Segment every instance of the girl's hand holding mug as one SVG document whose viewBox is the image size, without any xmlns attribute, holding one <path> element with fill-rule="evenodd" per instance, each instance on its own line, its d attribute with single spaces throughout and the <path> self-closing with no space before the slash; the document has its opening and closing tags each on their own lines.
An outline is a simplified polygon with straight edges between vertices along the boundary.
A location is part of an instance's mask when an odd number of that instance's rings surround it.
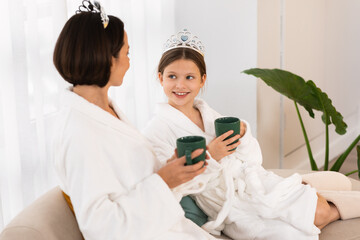
<svg viewBox="0 0 360 240">
<path fill-rule="evenodd" d="M 210 154 L 212 158 L 218 161 L 222 159 L 222 158 L 231 154 L 235 151 L 236 147 L 239 146 L 241 142 L 239 141 L 235 143 L 232 143 L 235 141 L 239 139 L 240 135 L 238 134 L 226 140 L 224 140 L 232 134 L 235 131 L 231 130 L 227 132 L 214 139 L 214 140 L 209 143 L 207 147 Z"/>
</svg>

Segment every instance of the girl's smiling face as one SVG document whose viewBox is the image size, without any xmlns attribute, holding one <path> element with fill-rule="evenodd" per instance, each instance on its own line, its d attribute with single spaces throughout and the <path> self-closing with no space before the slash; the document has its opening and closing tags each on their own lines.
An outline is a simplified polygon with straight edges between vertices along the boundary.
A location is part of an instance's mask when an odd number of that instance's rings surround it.
<svg viewBox="0 0 360 240">
<path fill-rule="evenodd" d="M 164 92 L 168 98 L 168 103 L 172 106 L 178 109 L 191 108 L 193 107 L 193 103 L 195 98 L 198 94 L 201 88 L 203 87 L 206 80 L 206 75 L 201 76 L 200 71 L 196 64 L 193 61 L 185 59 L 180 59 L 175 61 L 170 64 L 164 69 L 163 74 L 159 73 L 160 82 L 163 87 Z"/>
</svg>

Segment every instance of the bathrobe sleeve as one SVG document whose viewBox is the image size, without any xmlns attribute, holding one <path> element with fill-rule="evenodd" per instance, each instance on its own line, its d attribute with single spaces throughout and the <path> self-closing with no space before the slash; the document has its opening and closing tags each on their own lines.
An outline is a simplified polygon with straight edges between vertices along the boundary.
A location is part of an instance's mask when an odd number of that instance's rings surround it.
<svg viewBox="0 0 360 240">
<path fill-rule="evenodd" d="M 159 175 L 153 174 L 145 178 L 129 191 L 116 177 L 112 168 L 107 161 L 101 161 L 108 156 L 101 146 L 101 140 L 88 133 L 84 136 L 71 136 L 63 143 L 65 149 L 63 153 L 66 159 L 63 163 L 62 170 L 64 174 L 63 179 L 66 186 L 66 193 L 70 196 L 75 210 L 75 214 L 81 230 L 86 240 L 111 239 L 152 239 L 167 231 L 183 217 L 183 211 L 166 184 Z M 118 161 L 125 161 L 129 150 L 124 149 L 123 154 L 118 155 Z M 126 177 L 132 178 L 132 173 L 125 170 L 121 173 L 127 175 Z"/>
<path fill-rule="evenodd" d="M 174 131 L 177 129 L 171 129 L 166 121 L 162 119 L 154 118 L 150 123 L 147 128 L 144 129 L 144 134 L 152 145 L 155 152 L 157 158 L 160 162 L 162 166 L 166 165 L 168 159 L 173 155 L 176 148 L 176 141 L 177 137 Z"/>
<path fill-rule="evenodd" d="M 260 166 L 262 163 L 262 157 L 261 150 L 259 144 L 257 140 L 252 134 L 250 124 L 246 121 L 242 119 L 241 121 L 243 121 L 246 125 L 247 126 L 245 134 L 240 138 L 241 144 L 237 147 L 236 151 L 236 155 L 237 159 L 240 159 L 248 164 L 248 166 L 256 165 Z"/>
</svg>

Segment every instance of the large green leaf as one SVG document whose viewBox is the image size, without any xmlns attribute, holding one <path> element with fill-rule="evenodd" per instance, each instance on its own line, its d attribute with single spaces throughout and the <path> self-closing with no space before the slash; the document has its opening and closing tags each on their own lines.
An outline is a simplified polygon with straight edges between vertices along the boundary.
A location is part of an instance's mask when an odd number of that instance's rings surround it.
<svg viewBox="0 0 360 240">
<path fill-rule="evenodd" d="M 254 68 L 243 71 L 245 73 L 254 76 L 263 80 L 268 85 L 278 92 L 297 102 L 306 109 L 311 117 L 314 118 L 314 114 L 313 109 L 323 112 L 324 114 L 322 118 L 323 122 L 328 124 L 333 123 L 336 127 L 335 131 L 341 135 L 346 133 L 347 124 L 343 120 L 342 114 L 338 113 L 332 103 L 331 99 L 329 99 L 326 93 L 321 91 L 321 89 L 316 86 L 314 82 L 310 80 L 306 82 L 303 78 L 288 71 L 277 69 L 268 69 Z"/>
<path fill-rule="evenodd" d="M 346 133 L 347 124 L 343 121 L 343 117 L 340 113 L 336 111 L 335 107 L 332 104 L 332 100 L 328 97 L 326 93 L 321 91 L 321 89 L 316 86 L 315 83 L 310 80 L 307 83 L 308 87 L 309 85 L 313 90 L 313 91 L 317 93 L 319 102 L 320 102 L 323 107 L 322 113 L 327 113 L 322 116 L 323 123 L 324 121 L 325 125 L 327 121 L 328 124 L 333 123 L 336 127 L 335 131 L 341 135 Z"/>
</svg>

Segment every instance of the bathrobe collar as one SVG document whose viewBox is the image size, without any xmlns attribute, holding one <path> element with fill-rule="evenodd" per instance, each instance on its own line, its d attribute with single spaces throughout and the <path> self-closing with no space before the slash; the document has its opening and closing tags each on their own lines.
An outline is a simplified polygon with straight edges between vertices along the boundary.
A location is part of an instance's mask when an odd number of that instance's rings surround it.
<svg viewBox="0 0 360 240">
<path fill-rule="evenodd" d="M 194 107 L 200 111 L 202 118 L 204 126 L 205 132 L 203 131 L 183 113 L 169 104 L 167 103 L 159 103 L 157 107 L 157 114 L 162 117 L 170 121 L 174 124 L 183 129 L 184 128 L 188 129 L 189 132 L 200 135 L 208 135 L 213 136 L 215 135 L 214 124 L 213 119 L 221 116 L 214 116 L 215 112 L 210 108 L 206 102 L 201 99 L 194 99 Z"/>
<path fill-rule="evenodd" d="M 120 119 L 117 118 L 93 103 L 91 103 L 84 98 L 73 92 L 72 87 L 65 90 L 62 96 L 61 102 L 65 108 L 75 109 L 102 124 L 112 128 L 117 131 L 127 135 L 129 138 L 134 138 L 138 141 L 140 139 L 144 142 L 149 149 L 154 153 L 151 145 L 148 141 L 130 122 L 125 115 L 109 97 L 109 104 L 113 109 Z"/>
</svg>

